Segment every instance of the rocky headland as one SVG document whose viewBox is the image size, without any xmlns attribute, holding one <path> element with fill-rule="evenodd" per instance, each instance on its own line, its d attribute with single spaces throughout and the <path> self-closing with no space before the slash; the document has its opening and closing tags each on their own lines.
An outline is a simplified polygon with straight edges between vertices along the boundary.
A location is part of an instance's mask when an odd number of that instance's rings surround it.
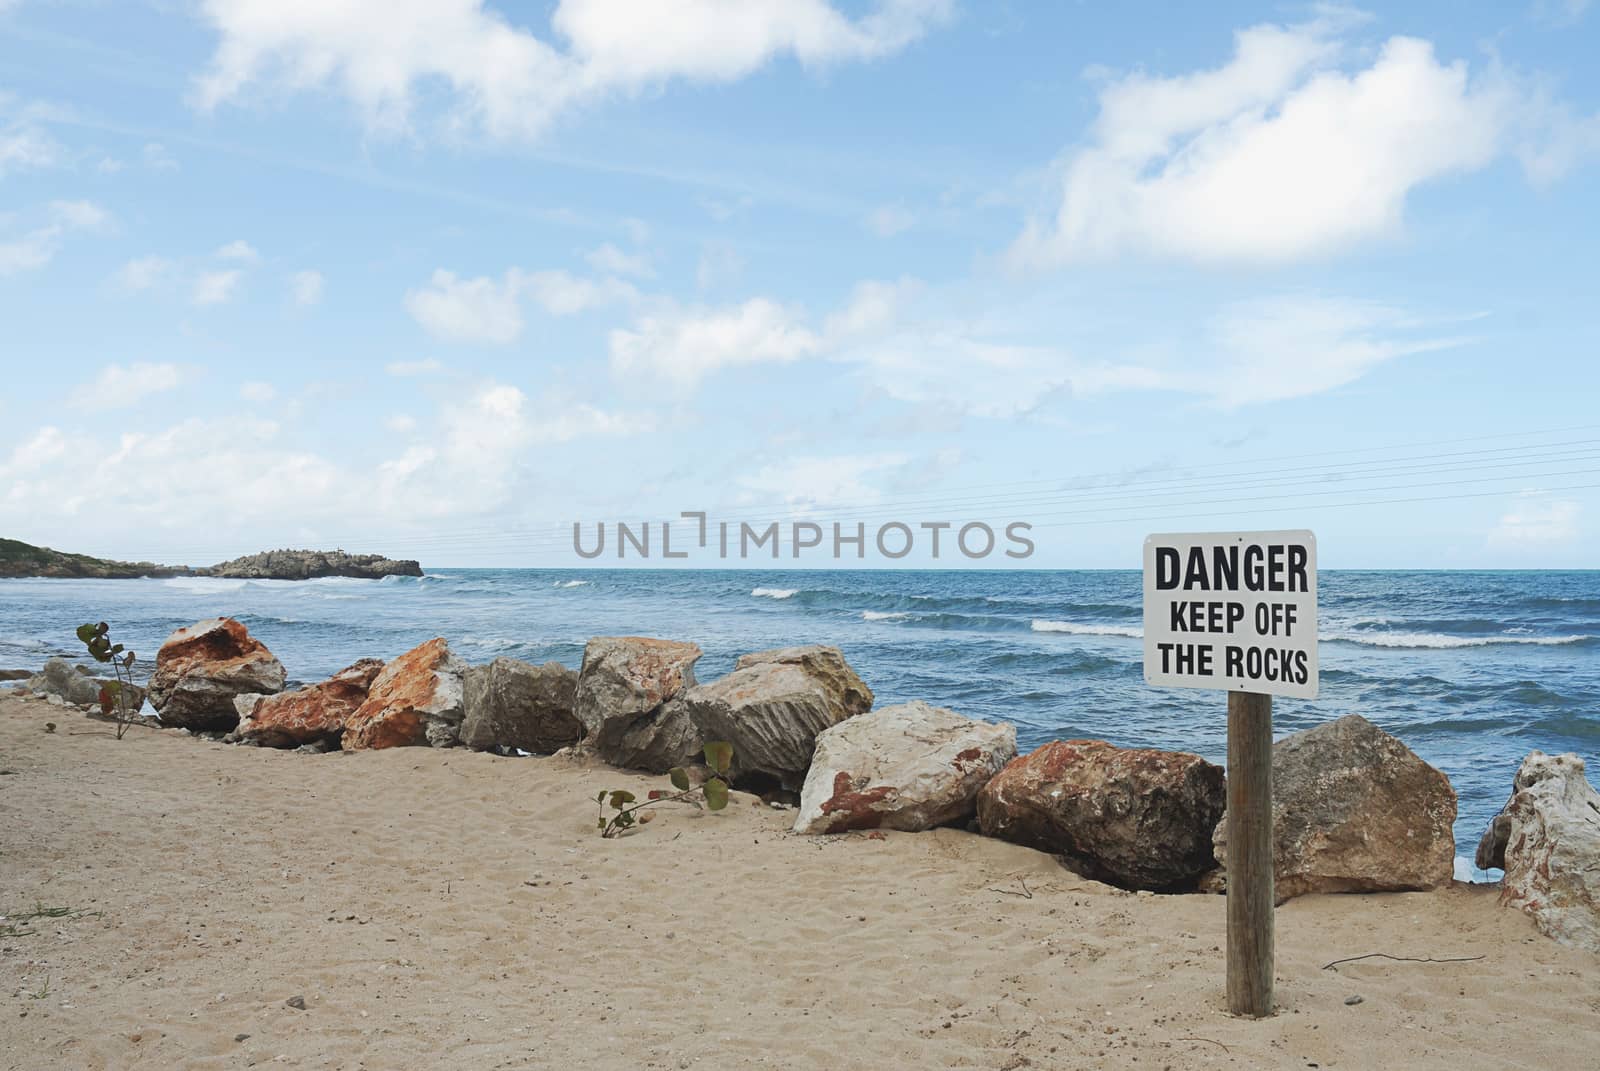
<svg viewBox="0 0 1600 1071">
<path fill-rule="evenodd" d="M 378 554 L 351 554 L 342 550 L 328 551 L 279 549 L 241 557 L 207 567 L 171 566 L 148 562 L 126 562 L 64 552 L 8 539 L 0 539 L 0 578 L 62 578 L 121 579 L 189 577 L 210 577 L 247 579 L 303 580 L 330 577 L 378 579 L 392 575 L 422 577 L 421 565 L 415 560 L 394 560 Z"/>
</svg>

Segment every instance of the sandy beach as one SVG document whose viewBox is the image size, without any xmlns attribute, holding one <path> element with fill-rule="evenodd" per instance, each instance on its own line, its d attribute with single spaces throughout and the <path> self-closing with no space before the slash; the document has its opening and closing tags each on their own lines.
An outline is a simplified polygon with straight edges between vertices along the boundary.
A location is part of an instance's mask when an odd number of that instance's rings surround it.
<svg viewBox="0 0 1600 1071">
<path fill-rule="evenodd" d="M 119 743 L 108 726 L 38 701 L 0 700 L 0 903 L 25 935 L 0 939 L 0 1060 L 6 1068 L 228 1068 L 260 1065 L 351 1068 L 1420 1067 L 1582 1066 L 1591 1056 L 1600 1014 L 1595 958 L 1543 939 L 1524 916 L 1497 907 L 1494 889 L 1459 885 L 1437 893 L 1299 897 L 1278 911 L 1278 1016 L 1262 1022 L 1231 1019 L 1223 1009 L 1223 898 L 1130 894 L 1075 877 L 1050 856 L 957 831 L 805 838 L 787 832 L 791 817 L 741 793 L 722 815 L 669 805 L 635 835 L 604 841 L 595 832 L 593 795 L 605 786 L 646 790 L 662 781 L 575 761 L 412 748 L 318 756 L 232 746 L 138 726 Z M 1419 957 L 1483 957 L 1466 963 L 1359 962 L 1323 969 L 1330 960 L 1376 952 Z M 16 920 L 37 906 L 72 909 L 67 917 Z"/>
</svg>

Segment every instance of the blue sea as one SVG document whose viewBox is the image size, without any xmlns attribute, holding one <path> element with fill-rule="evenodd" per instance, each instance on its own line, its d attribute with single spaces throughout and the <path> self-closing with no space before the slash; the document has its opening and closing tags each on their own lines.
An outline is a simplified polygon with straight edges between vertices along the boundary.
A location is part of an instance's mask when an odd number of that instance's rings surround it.
<svg viewBox="0 0 1600 1071">
<path fill-rule="evenodd" d="M 694 640 L 706 651 L 696 671 L 702 681 L 726 673 L 741 652 L 818 641 L 838 645 L 884 704 L 920 698 L 977 717 L 1014 722 L 1024 750 L 1054 738 L 1097 737 L 1122 745 L 1190 750 L 1220 763 L 1225 759 L 1225 696 L 1218 692 L 1152 689 L 1141 677 L 1141 575 L 1136 571 L 580 571 L 440 569 L 421 578 L 288 582 L 188 579 L 112 581 L 0 580 L 0 668 L 35 668 L 53 653 L 82 657 L 72 629 L 82 621 L 108 620 L 115 638 L 148 659 L 173 629 L 204 617 L 235 615 L 282 659 L 292 679 L 313 682 L 362 656 L 390 657 L 439 634 L 471 663 L 502 656 L 578 665 L 586 639 L 596 634 L 639 634 Z M 1274 726 L 1280 735 L 1356 712 L 1387 729 L 1448 775 L 1460 796 L 1457 855 L 1469 858 L 1487 821 L 1503 804 L 1519 761 L 1530 749 L 1577 753 L 1592 765 L 1600 750 L 1600 572 L 1349 572 L 1320 572 L 1321 694 L 1317 701 L 1276 700 Z"/>
</svg>

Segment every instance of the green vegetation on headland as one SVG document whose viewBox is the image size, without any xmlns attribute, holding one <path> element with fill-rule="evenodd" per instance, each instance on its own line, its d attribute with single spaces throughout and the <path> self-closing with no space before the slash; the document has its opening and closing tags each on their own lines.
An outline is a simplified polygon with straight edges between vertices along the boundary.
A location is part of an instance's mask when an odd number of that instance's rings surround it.
<svg viewBox="0 0 1600 1071">
<path fill-rule="evenodd" d="M 126 579 L 148 577 L 210 576 L 227 578 L 300 580 L 327 577 L 379 578 L 391 575 L 422 576 L 421 566 L 415 560 L 394 560 L 378 555 L 350 555 L 343 551 L 273 550 L 232 560 L 208 567 L 169 566 L 146 562 L 127 562 L 95 558 L 87 555 L 66 553 L 0 537 L 0 578 L 21 578 L 25 577 Z"/>
</svg>

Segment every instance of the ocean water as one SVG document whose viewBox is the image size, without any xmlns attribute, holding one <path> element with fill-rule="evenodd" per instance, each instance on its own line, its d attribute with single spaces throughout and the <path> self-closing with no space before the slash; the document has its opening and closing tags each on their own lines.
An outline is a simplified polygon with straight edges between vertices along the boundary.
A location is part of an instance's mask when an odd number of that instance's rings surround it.
<svg viewBox="0 0 1600 1071">
<path fill-rule="evenodd" d="M 501 656 L 578 665 L 588 636 L 641 634 L 697 641 L 706 652 L 696 671 L 702 681 L 727 673 L 741 652 L 816 641 L 837 644 L 884 704 L 920 698 L 977 717 L 1014 722 L 1024 750 L 1054 738 L 1099 737 L 1120 745 L 1188 749 L 1219 763 L 1225 759 L 1225 696 L 1218 692 L 1152 689 L 1142 679 L 1140 574 L 1136 571 L 575 571 L 443 569 L 420 578 L 291 582 L 190 579 L 117 581 L 0 580 L 0 668 L 34 668 L 52 654 L 83 655 L 71 631 L 81 621 L 108 620 L 115 639 L 140 652 L 143 673 L 162 640 L 175 628 L 212 615 L 235 615 L 280 657 L 294 680 L 312 682 L 363 656 L 389 657 L 440 634 L 470 663 Z M 1276 700 L 1275 729 L 1280 735 L 1356 712 L 1396 735 L 1449 776 L 1460 796 L 1457 855 L 1470 858 L 1487 821 L 1505 801 L 1516 766 L 1530 749 L 1575 752 L 1591 763 L 1600 753 L 1600 572 L 1360 572 L 1324 571 L 1319 574 L 1322 682 L 1317 701 Z"/>
</svg>

